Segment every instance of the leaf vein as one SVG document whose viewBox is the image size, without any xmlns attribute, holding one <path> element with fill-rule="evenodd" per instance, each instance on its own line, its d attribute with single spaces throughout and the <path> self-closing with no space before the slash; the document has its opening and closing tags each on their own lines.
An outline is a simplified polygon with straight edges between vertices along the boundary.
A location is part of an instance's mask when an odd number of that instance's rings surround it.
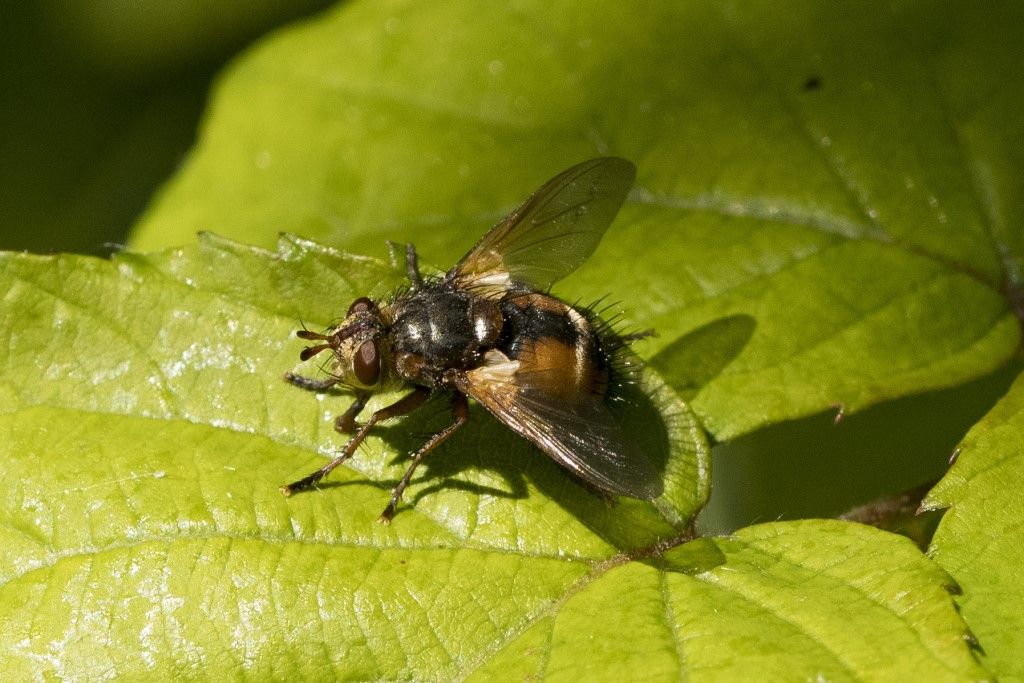
<svg viewBox="0 0 1024 683">
<path fill-rule="evenodd" d="M 829 644 L 818 634 L 811 631 L 809 627 L 801 623 L 794 618 L 784 614 L 763 601 L 742 592 L 738 587 L 729 585 L 718 581 L 710 573 L 694 577 L 704 584 L 735 596 L 752 605 L 759 611 L 793 627 L 797 631 L 803 634 L 812 642 L 816 644 L 838 664 L 848 675 L 850 679 L 857 680 L 865 678 L 857 674 L 853 665 L 845 659 L 837 649 Z"/>
<path fill-rule="evenodd" d="M 154 369 L 160 379 L 160 391 L 167 404 L 173 407 L 171 411 L 176 414 L 179 410 L 174 397 L 167 382 L 167 378 L 159 364 L 152 360 L 136 340 L 119 329 L 113 322 L 102 316 L 97 311 L 88 308 L 68 298 L 46 288 L 40 283 L 18 274 L 12 274 L 12 278 L 18 280 L 48 296 L 55 301 L 60 301 L 82 312 L 86 319 L 93 320 L 126 342 L 128 346 L 134 349 L 142 360 Z"/>
<path fill-rule="evenodd" d="M 781 553 L 773 552 L 757 544 L 734 537 L 729 538 L 752 552 L 771 558 L 779 563 L 795 569 L 812 572 L 814 576 L 825 579 L 848 589 L 895 618 L 896 622 L 912 635 L 922 649 L 931 653 L 934 659 L 940 662 L 945 669 L 957 673 L 922 637 L 921 630 L 912 627 L 906 620 L 906 613 L 911 611 L 914 604 L 901 611 L 871 594 L 853 582 L 830 574 L 828 570 L 841 564 L 845 558 L 839 558 L 831 565 L 824 565 L 819 568 L 812 568 L 794 561 Z M 898 542 L 910 544 L 910 540 L 903 537 L 897 537 Z M 925 598 L 918 596 L 919 602 L 923 603 Z M 907 566 L 906 571 L 913 571 L 912 567 Z M 954 607 L 950 598 L 950 608 Z M 922 557 L 923 562 L 928 560 Z"/>
<path fill-rule="evenodd" d="M 666 623 L 669 628 L 675 649 L 679 666 L 679 680 L 683 681 L 687 679 L 686 672 L 686 660 L 683 640 L 679 631 L 679 623 L 671 604 L 671 597 L 668 585 L 668 572 L 660 571 L 659 584 L 660 592 L 664 607 L 664 611 Z"/>
</svg>

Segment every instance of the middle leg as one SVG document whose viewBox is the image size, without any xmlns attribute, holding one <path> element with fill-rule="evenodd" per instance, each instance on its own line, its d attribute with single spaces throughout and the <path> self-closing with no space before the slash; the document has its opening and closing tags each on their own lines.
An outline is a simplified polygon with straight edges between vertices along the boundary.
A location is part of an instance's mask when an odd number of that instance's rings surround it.
<svg viewBox="0 0 1024 683">
<path fill-rule="evenodd" d="M 412 462 L 398 484 L 392 492 L 390 501 L 380 516 L 378 521 L 385 524 L 389 523 L 395 514 L 397 505 L 404 491 L 410 482 L 415 470 L 427 454 L 452 435 L 468 421 L 468 404 L 466 396 L 457 391 L 453 396 L 452 403 L 452 412 L 453 422 L 446 428 L 436 433 L 414 454 Z"/>
<path fill-rule="evenodd" d="M 303 478 L 279 488 L 285 496 L 290 496 L 294 493 L 314 487 L 320 480 L 352 455 L 376 423 L 383 420 L 408 414 L 423 404 L 430 395 L 430 391 L 424 387 L 419 387 L 395 403 L 374 412 L 367 421 L 349 440 L 343 448 L 341 453 L 325 465 Z"/>
</svg>

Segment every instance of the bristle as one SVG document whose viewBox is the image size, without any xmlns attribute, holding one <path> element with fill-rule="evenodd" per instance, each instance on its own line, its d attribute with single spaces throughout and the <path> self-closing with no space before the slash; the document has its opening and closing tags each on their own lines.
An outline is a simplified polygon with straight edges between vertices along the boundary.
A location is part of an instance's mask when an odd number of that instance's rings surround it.
<svg viewBox="0 0 1024 683">
<path fill-rule="evenodd" d="M 337 379 L 342 379 L 339 375 L 328 370 L 328 366 L 335 360 L 333 354 L 327 357 L 319 364 L 318 369 L 320 373 L 333 377 Z"/>
<path fill-rule="evenodd" d="M 654 334 L 652 330 L 623 329 L 624 317 L 618 302 L 608 301 L 606 297 L 601 297 L 589 306 L 573 306 L 578 310 L 585 314 L 599 340 L 600 350 L 609 368 L 609 399 L 616 400 L 621 397 L 624 389 L 638 382 L 644 363 L 630 350 L 630 343 Z M 606 318 L 605 313 L 613 311 L 612 315 Z"/>
</svg>

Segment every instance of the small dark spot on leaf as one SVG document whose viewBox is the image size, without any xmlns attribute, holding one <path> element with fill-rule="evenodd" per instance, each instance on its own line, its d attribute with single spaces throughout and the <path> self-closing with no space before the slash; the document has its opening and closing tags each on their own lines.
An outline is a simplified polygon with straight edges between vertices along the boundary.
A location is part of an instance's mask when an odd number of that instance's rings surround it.
<svg viewBox="0 0 1024 683">
<path fill-rule="evenodd" d="M 819 90 L 822 85 L 821 78 L 816 75 L 811 75 L 806 78 L 803 85 L 803 90 L 808 92 L 815 91 Z"/>
</svg>

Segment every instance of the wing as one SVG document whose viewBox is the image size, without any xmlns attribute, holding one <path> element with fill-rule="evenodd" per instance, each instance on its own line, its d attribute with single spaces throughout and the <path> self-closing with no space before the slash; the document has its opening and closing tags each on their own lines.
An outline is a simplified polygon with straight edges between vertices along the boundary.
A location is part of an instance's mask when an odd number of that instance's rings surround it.
<svg viewBox="0 0 1024 683">
<path fill-rule="evenodd" d="M 488 353 L 487 363 L 466 373 L 459 389 L 476 400 L 506 425 L 527 439 L 563 466 L 602 491 L 644 499 L 653 499 L 663 493 L 663 483 L 654 466 L 620 427 L 601 396 L 592 393 L 568 391 L 558 369 L 536 369 L 521 359 L 513 362 L 498 351 Z"/>
<path fill-rule="evenodd" d="M 551 179 L 507 217 L 491 229 L 463 259 L 448 273 L 447 278 L 463 288 L 477 290 L 481 295 L 499 297 L 515 282 L 527 284 L 536 289 L 545 290 L 575 269 L 592 254 L 620 208 L 634 180 L 636 169 L 632 163 L 622 158 L 606 157 L 580 163 Z"/>
</svg>

